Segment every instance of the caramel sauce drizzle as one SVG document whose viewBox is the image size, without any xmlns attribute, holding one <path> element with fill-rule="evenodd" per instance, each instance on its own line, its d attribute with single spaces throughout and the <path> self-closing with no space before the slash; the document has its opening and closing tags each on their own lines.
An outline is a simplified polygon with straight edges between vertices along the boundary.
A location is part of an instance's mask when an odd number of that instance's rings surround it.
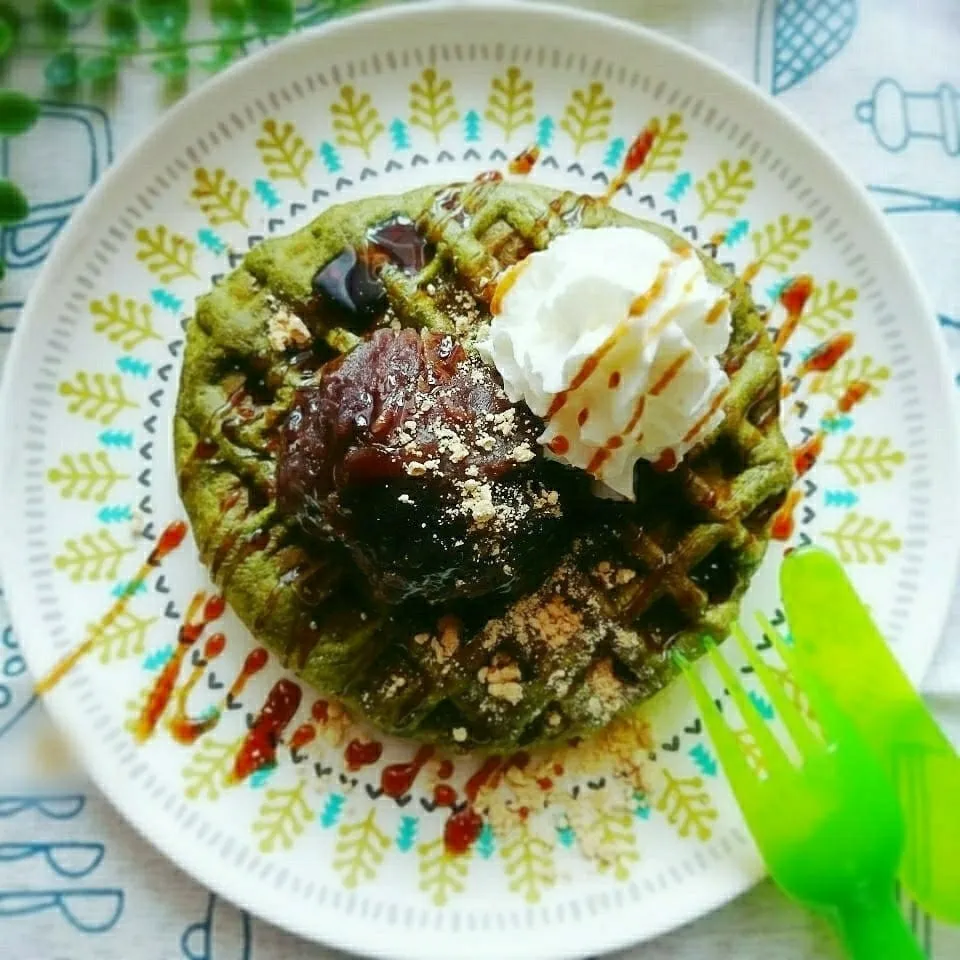
<svg viewBox="0 0 960 960">
<path fill-rule="evenodd" d="M 642 315 L 663 293 L 672 261 L 666 260 L 660 264 L 656 277 L 650 287 L 643 293 L 637 296 L 631 304 L 628 317 L 619 323 L 605 340 L 583 363 L 571 382 L 570 386 L 556 395 L 547 412 L 545 419 L 549 422 L 566 404 L 571 394 L 584 385 L 597 370 L 601 362 L 623 337 L 633 318 Z"/>
<path fill-rule="evenodd" d="M 508 164 L 508 172 L 513 175 L 526 176 L 532 171 L 538 160 L 541 152 L 539 145 L 531 145 L 515 156 Z"/>
<path fill-rule="evenodd" d="M 490 303 L 490 312 L 493 317 L 500 314 L 504 300 L 525 270 L 530 266 L 531 261 L 529 256 L 510 266 L 500 277 Z"/>
<path fill-rule="evenodd" d="M 164 529 L 148 557 L 125 587 L 119 597 L 97 624 L 89 628 L 87 638 L 63 657 L 35 685 L 36 694 L 44 694 L 52 690 L 77 663 L 94 649 L 106 630 L 124 613 L 131 599 L 135 595 L 152 571 L 160 566 L 164 559 L 182 544 L 187 532 L 187 523 L 177 520 Z"/>
<path fill-rule="evenodd" d="M 690 442 L 697 436 L 710 420 L 717 412 L 726 399 L 729 393 L 729 387 L 725 387 L 716 395 L 705 413 L 701 416 L 684 436 L 682 442 L 686 444 Z"/>
<path fill-rule="evenodd" d="M 649 392 L 651 396 L 660 396 L 673 381 L 691 357 L 692 353 L 692 349 L 687 349 L 676 357 L 655 383 Z"/>
<path fill-rule="evenodd" d="M 779 298 L 780 303 L 787 310 L 787 315 L 777 334 L 774 344 L 775 348 L 778 352 L 784 349 L 792 338 L 802 318 L 803 311 L 813 291 L 813 280 L 810 275 L 804 274 L 793 279 L 781 292 Z"/>
<path fill-rule="evenodd" d="M 639 169 L 645 162 L 660 132 L 660 124 L 658 118 L 653 118 L 634 140 L 627 152 L 620 172 L 615 176 L 608 186 L 602 198 L 602 202 L 610 202 L 613 198 L 625 184 L 631 175 Z"/>
</svg>

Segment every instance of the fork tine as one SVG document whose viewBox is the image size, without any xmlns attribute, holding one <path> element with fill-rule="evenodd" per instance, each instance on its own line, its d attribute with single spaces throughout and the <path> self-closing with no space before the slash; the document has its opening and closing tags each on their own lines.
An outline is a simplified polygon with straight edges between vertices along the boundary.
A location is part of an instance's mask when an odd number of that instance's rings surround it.
<svg viewBox="0 0 960 960">
<path fill-rule="evenodd" d="M 710 638 L 703 638 L 708 656 L 713 663 L 730 695 L 736 705 L 747 728 L 752 735 L 763 757 L 763 762 L 768 772 L 772 773 L 789 762 L 780 743 L 757 708 L 750 700 L 740 681 L 717 647 L 716 643 Z"/>
<path fill-rule="evenodd" d="M 827 742 L 835 741 L 841 734 L 849 736 L 852 728 L 849 719 L 845 716 L 833 697 L 819 680 L 815 674 L 805 668 L 800 658 L 763 614 L 758 611 L 756 618 L 765 634 L 771 641 L 788 670 L 792 673 L 809 700 L 814 721 Z"/>
<path fill-rule="evenodd" d="M 704 723 L 716 749 L 722 766 L 740 800 L 740 787 L 755 787 L 757 776 L 750 767 L 742 748 L 693 665 L 680 652 L 675 652 L 672 659 L 682 672 L 693 693 Z"/>
<path fill-rule="evenodd" d="M 733 624 L 732 632 L 757 676 L 766 690 L 779 716 L 801 754 L 807 754 L 817 749 L 821 744 L 808 723 L 787 695 L 782 682 L 762 659 L 745 632 L 739 624 Z M 774 628 L 770 625 L 770 632 L 763 631 L 773 641 Z"/>
</svg>

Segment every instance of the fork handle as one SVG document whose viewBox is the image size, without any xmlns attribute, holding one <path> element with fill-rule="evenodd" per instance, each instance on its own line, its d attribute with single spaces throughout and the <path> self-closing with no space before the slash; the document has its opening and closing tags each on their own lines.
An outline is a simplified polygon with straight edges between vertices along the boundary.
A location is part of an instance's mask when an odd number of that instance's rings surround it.
<svg viewBox="0 0 960 960">
<path fill-rule="evenodd" d="M 851 958 L 855 960 L 926 960 L 926 955 L 913 936 L 891 894 L 846 903 L 840 907 L 835 917 L 836 926 Z"/>
</svg>

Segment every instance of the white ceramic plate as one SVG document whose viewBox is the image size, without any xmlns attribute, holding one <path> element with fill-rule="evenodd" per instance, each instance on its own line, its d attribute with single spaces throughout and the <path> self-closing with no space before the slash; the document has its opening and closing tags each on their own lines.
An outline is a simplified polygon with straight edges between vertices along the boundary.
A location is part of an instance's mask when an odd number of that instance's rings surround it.
<svg viewBox="0 0 960 960">
<path fill-rule="evenodd" d="M 2 567 L 21 641 L 34 673 L 42 673 L 101 616 L 165 523 L 181 515 L 171 464 L 169 426 L 182 348 L 181 322 L 198 294 L 263 235 L 290 230 L 333 201 L 470 176 L 536 139 L 544 149 L 534 180 L 598 191 L 617 169 L 629 140 L 655 115 L 665 131 L 645 168 L 617 199 L 625 210 L 673 224 L 700 242 L 719 241 L 719 259 L 758 264 L 757 298 L 771 304 L 786 279 L 802 270 L 814 275 L 818 288 L 785 364 L 840 328 L 856 333 L 856 349 L 829 374 L 806 381 L 788 430 L 795 441 L 829 412 L 852 381 L 865 380 L 871 396 L 850 415 L 829 419 L 824 454 L 801 486 L 793 542 L 816 539 L 840 553 L 912 676 L 919 678 L 937 642 L 953 580 L 958 539 L 957 445 L 948 385 L 930 312 L 901 252 L 859 189 L 789 116 L 721 68 L 660 37 L 608 19 L 558 8 L 504 3 L 407 6 L 354 18 L 280 44 L 229 70 L 179 106 L 101 182 L 60 240 L 29 301 L 7 367 L 4 388 Z M 279 925 L 347 949 L 389 957 L 575 957 L 648 938 L 704 913 L 755 883 L 762 872 L 683 689 L 675 688 L 596 745 L 569 752 L 555 783 L 539 756 L 497 788 L 486 827 L 467 857 L 446 856 L 442 838 L 448 810 L 432 809 L 433 788 L 447 771 L 430 759 L 403 805 L 376 794 L 383 765 L 412 758 L 416 745 L 391 741 L 378 762 L 353 773 L 343 766 L 343 745 L 355 732 L 328 721 L 296 759 L 282 747 L 276 769 L 236 788 L 223 781 L 249 712 L 283 671 L 273 662 L 253 680 L 236 709 L 191 749 L 176 745 L 162 729 L 145 747 L 135 746 L 126 725 L 176 640 L 177 622 L 191 594 L 207 582 L 190 546 L 182 548 L 146 584 L 85 660 L 47 700 L 104 792 L 151 841 L 204 883 Z M 188 701 L 194 715 L 219 700 L 253 641 L 228 613 L 226 650 L 204 669 Z M 746 607 L 775 614 L 779 544 L 754 582 Z M 479 760 L 459 759 L 448 782 L 460 791 Z M 639 763 L 644 791 L 626 771 Z"/>
</svg>

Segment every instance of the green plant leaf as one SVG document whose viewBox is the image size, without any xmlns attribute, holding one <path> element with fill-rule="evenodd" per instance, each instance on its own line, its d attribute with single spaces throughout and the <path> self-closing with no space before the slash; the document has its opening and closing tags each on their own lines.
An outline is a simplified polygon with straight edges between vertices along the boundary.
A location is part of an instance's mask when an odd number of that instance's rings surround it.
<svg viewBox="0 0 960 960">
<path fill-rule="evenodd" d="M 210 57 L 199 62 L 199 66 L 211 72 L 216 72 L 231 63 L 241 48 L 240 44 L 228 40 L 224 40 Z"/>
<path fill-rule="evenodd" d="M 249 19 L 259 33 L 267 35 L 282 35 L 287 33 L 293 28 L 294 14 L 294 5 L 293 0 L 247 0 L 247 7 Z"/>
<path fill-rule="evenodd" d="M 69 13 L 80 13 L 89 11 L 97 4 L 98 0 L 56 0 L 56 3 L 62 8 Z"/>
<path fill-rule="evenodd" d="M 79 69 L 80 78 L 94 80 L 103 80 L 108 79 L 116 75 L 118 66 L 116 56 L 112 54 L 104 54 L 92 58 L 83 62 Z"/>
<path fill-rule="evenodd" d="M 235 37 L 242 33 L 246 18 L 246 12 L 243 0 L 210 0 L 210 19 L 219 32 L 229 37 Z"/>
<path fill-rule="evenodd" d="M 79 67 L 77 55 L 74 50 L 69 49 L 56 54 L 46 65 L 44 69 L 44 76 L 48 85 L 55 89 L 65 89 L 74 86 L 78 80 Z"/>
<path fill-rule="evenodd" d="M 22 14 L 12 3 L 0 2 L 0 57 L 5 56 L 14 44 L 20 32 L 22 24 Z"/>
<path fill-rule="evenodd" d="M 7 52 L 19 34 L 22 24 L 22 15 L 15 5 L 7 2 L 0 2 L 0 57 Z"/>
<path fill-rule="evenodd" d="M 51 40 L 61 40 L 69 30 L 69 14 L 53 0 L 44 0 L 37 9 L 37 19 L 45 35 Z"/>
<path fill-rule="evenodd" d="M 189 0 L 136 0 L 134 10 L 140 21 L 153 33 L 164 40 L 180 36 L 188 21 L 190 13 L 190 5 Z"/>
<path fill-rule="evenodd" d="M 16 185 L 10 181 L 5 179 L 0 181 L 0 224 L 5 225 L 13 224 L 24 220 L 29 213 L 29 203 L 26 197 Z"/>
<path fill-rule="evenodd" d="M 7 136 L 14 136 L 24 133 L 34 125 L 39 115 L 39 107 L 36 101 L 20 91 L 12 90 L 0 90 L 0 135 Z"/>
<path fill-rule="evenodd" d="M 189 70 L 189 59 L 184 53 L 174 53 L 172 54 L 155 60 L 150 64 L 154 70 L 162 75 L 170 77 L 181 77 Z"/>
<path fill-rule="evenodd" d="M 0 281 L 2 281 L 5 276 L 6 272 L 6 264 L 4 260 L 0 257 Z"/>
<path fill-rule="evenodd" d="M 139 28 L 138 20 L 133 10 L 127 4 L 116 2 L 111 4 L 104 10 L 104 29 L 112 47 L 117 53 L 122 54 L 132 53 L 137 49 Z"/>
</svg>

